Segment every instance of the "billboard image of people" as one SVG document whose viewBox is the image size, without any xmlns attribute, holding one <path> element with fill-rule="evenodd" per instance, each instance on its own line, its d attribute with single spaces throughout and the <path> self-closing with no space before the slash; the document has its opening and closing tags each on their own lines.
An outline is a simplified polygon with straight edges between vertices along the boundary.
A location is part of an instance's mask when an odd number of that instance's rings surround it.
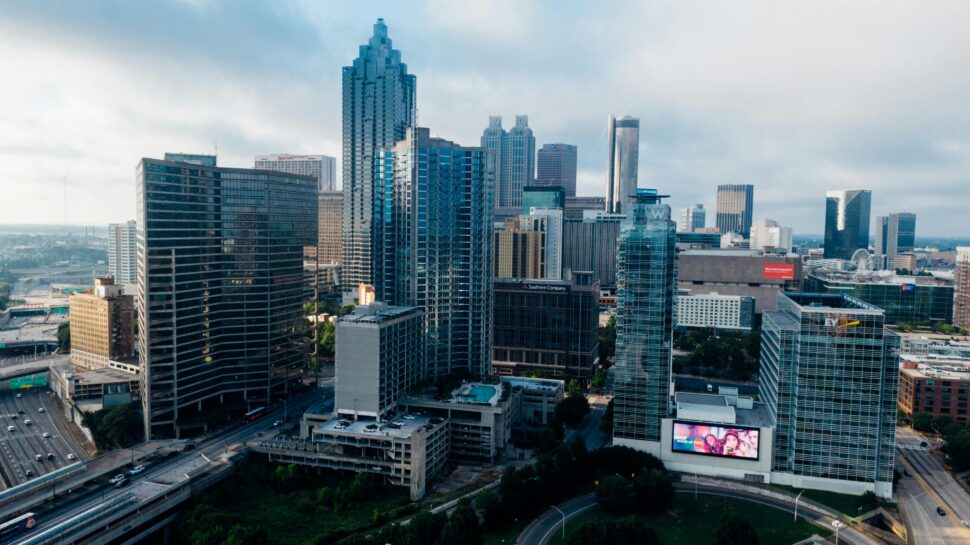
<svg viewBox="0 0 970 545">
<path fill-rule="evenodd" d="M 759 428 L 754 428 L 674 421 L 673 428 L 672 451 L 677 452 L 726 457 L 731 457 L 755 460 L 759 459 Z"/>
</svg>

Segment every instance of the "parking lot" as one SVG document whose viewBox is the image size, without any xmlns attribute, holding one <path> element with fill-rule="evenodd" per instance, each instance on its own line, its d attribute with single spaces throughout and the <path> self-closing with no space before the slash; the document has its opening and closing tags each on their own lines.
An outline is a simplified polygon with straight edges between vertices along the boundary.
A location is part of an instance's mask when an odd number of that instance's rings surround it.
<svg viewBox="0 0 970 545">
<path fill-rule="evenodd" d="M 63 421 L 60 427 L 55 425 L 54 418 L 60 418 L 58 405 L 47 389 L 34 388 L 15 391 L 0 391 L 0 461 L 7 486 L 14 486 L 81 460 L 83 453 L 73 448 L 69 439 L 62 436 Z M 70 460 L 68 455 L 74 455 L 76 459 Z M 42 459 L 36 460 L 38 454 Z M 29 419 L 30 425 L 25 424 Z"/>
</svg>

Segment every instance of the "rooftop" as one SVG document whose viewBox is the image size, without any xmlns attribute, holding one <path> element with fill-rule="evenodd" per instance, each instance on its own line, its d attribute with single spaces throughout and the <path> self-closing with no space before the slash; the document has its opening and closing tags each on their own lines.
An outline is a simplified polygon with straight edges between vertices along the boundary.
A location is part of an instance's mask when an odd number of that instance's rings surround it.
<svg viewBox="0 0 970 545">
<path fill-rule="evenodd" d="M 352 313 L 339 318 L 338 323 L 371 324 L 378 324 L 406 316 L 412 314 L 416 314 L 422 312 L 417 307 L 401 306 L 393 306 L 378 302 L 367 305 L 356 307 Z"/>
<path fill-rule="evenodd" d="M 413 413 L 398 417 L 390 421 L 379 422 L 372 420 L 360 420 L 354 421 L 342 418 L 333 418 L 316 429 L 331 434 L 364 435 L 379 437 L 408 438 L 416 431 L 422 428 L 429 430 L 445 424 L 446 419 L 438 417 L 432 417 L 417 413 Z"/>
<path fill-rule="evenodd" d="M 559 380 L 535 378 L 517 377 L 502 377 L 501 381 L 508 384 L 513 387 L 520 387 L 527 391 L 542 391 L 551 393 L 563 388 L 563 381 Z"/>
<path fill-rule="evenodd" d="M 823 269 L 814 270 L 810 275 L 823 281 L 832 282 L 860 284 L 881 284 L 897 286 L 909 285 L 928 286 L 953 286 L 954 278 L 943 275 L 929 276 L 899 275 L 892 271 L 842 271 Z"/>
<path fill-rule="evenodd" d="M 970 381 L 970 365 L 965 361 L 962 362 L 958 361 L 947 362 L 941 361 L 934 361 L 930 363 L 923 363 L 916 360 L 907 360 L 905 356 L 901 356 L 900 372 L 915 378 L 952 380 L 959 381 Z M 908 362 L 917 363 L 916 368 L 908 368 L 902 367 Z"/>
<path fill-rule="evenodd" d="M 795 303 L 804 311 L 820 311 L 843 310 L 850 310 L 856 313 L 861 312 L 883 314 L 882 310 L 874 306 L 855 298 L 839 294 L 802 293 L 798 292 L 785 292 L 778 297 L 784 297 L 789 299 Z"/>
</svg>

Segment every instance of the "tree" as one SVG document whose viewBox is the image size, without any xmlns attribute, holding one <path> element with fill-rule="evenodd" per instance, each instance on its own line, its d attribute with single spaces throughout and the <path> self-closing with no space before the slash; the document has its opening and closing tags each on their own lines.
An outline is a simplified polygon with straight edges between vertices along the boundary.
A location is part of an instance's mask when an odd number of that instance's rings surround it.
<svg viewBox="0 0 970 545">
<path fill-rule="evenodd" d="M 556 408 L 556 418 L 560 420 L 569 427 L 574 428 L 578 426 L 586 415 L 590 412 L 589 402 L 583 394 L 571 395 L 565 398 Z"/>
<path fill-rule="evenodd" d="M 237 524 L 232 526 L 226 538 L 221 545 L 269 545 L 268 532 L 263 528 L 254 529 L 248 526 Z"/>
<path fill-rule="evenodd" d="M 82 424 L 90 430 L 96 446 L 101 452 L 132 446 L 143 441 L 143 422 L 134 406 L 129 403 L 84 414 L 82 418 Z"/>
<path fill-rule="evenodd" d="M 606 326 L 601 327 L 599 333 L 599 350 L 600 364 L 604 367 L 608 367 L 612 364 L 610 360 L 614 357 L 615 353 L 616 337 L 616 323 L 615 316 L 611 316 L 608 321 Z"/>
<path fill-rule="evenodd" d="M 595 388 L 600 388 L 606 385 L 606 371 L 602 369 L 597 369 L 594 374 L 591 380 L 590 385 Z"/>
<path fill-rule="evenodd" d="M 871 491 L 867 491 L 861 495 L 861 505 L 867 509 L 874 509 L 879 506 L 879 502 L 877 497 L 875 493 Z"/>
<path fill-rule="evenodd" d="M 716 541 L 717 545 L 759 545 L 760 541 L 758 536 L 751 524 L 745 519 L 739 516 L 732 514 L 728 514 L 723 519 L 716 533 Z"/>
<path fill-rule="evenodd" d="M 439 545 L 483 545 L 483 538 L 477 514 L 468 498 L 463 498 L 457 505 L 448 522 L 442 529 Z"/>
<path fill-rule="evenodd" d="M 919 431 L 930 431 L 932 424 L 932 415 L 928 413 L 922 412 L 913 415 L 912 422 L 912 429 Z"/>
<path fill-rule="evenodd" d="M 479 513 L 481 513 L 484 524 L 486 528 L 495 528 L 500 525 L 502 512 L 501 505 L 501 500 L 495 492 L 490 489 L 482 489 L 476 496 L 476 506 Z"/>
<path fill-rule="evenodd" d="M 600 423 L 600 427 L 608 436 L 612 436 L 613 430 L 614 399 L 610 399 Z"/>
<path fill-rule="evenodd" d="M 58 325 L 57 334 L 58 349 L 62 352 L 69 352 L 71 347 L 70 332 L 70 325 L 68 322 L 64 322 Z"/>
<path fill-rule="evenodd" d="M 348 304 L 341 307 L 340 308 L 338 312 L 338 316 L 344 316 L 351 313 L 354 309 L 356 305 L 350 304 Z"/>
<path fill-rule="evenodd" d="M 610 475 L 601 480 L 596 490 L 596 494 L 597 500 L 601 508 L 605 511 L 612 514 L 624 514 L 630 512 L 633 506 L 634 495 L 632 486 L 629 480 L 625 477 L 618 475 Z"/>
<path fill-rule="evenodd" d="M 603 520 L 590 522 L 581 526 L 567 538 L 566 545 L 599 545 L 603 544 L 616 545 L 662 545 L 655 532 L 642 519 L 632 516 L 628 516 L 618 521 Z"/>
<path fill-rule="evenodd" d="M 652 513 L 664 512 L 672 506 L 675 492 L 674 483 L 666 470 L 653 468 L 654 469 L 645 469 L 638 473 L 633 482 L 633 490 L 637 505 L 647 512 Z"/>
<path fill-rule="evenodd" d="M 432 514 L 427 511 L 421 511 L 412 517 L 411 521 L 407 526 L 407 534 L 403 542 L 406 545 L 419 545 L 432 544 L 436 542 L 448 520 L 445 514 Z"/>
<path fill-rule="evenodd" d="M 583 395 L 582 387 L 577 379 L 573 378 L 568 381 L 566 387 L 566 395 L 571 397 L 574 396 L 579 396 Z"/>
</svg>

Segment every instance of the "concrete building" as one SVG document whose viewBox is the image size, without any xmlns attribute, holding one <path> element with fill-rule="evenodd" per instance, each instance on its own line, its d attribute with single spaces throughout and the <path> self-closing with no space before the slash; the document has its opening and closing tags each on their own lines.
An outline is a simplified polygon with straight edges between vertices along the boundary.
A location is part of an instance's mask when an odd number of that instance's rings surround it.
<svg viewBox="0 0 970 545">
<path fill-rule="evenodd" d="M 306 298 L 302 249 L 317 242 L 317 181 L 311 177 L 270 171 L 206 166 L 143 158 L 137 168 L 137 218 L 143 234 L 138 239 L 138 285 L 139 355 L 142 372 L 142 400 L 148 438 L 182 437 L 206 430 L 206 413 L 214 408 L 242 412 L 268 403 L 275 397 L 285 394 L 300 375 L 306 354 L 306 326 L 302 305 Z"/>
<path fill-rule="evenodd" d="M 606 201 L 604 197 L 596 197 L 586 196 L 570 197 L 566 196 L 564 214 L 564 219 L 582 219 L 587 211 L 593 211 L 601 213 L 605 211 Z"/>
<path fill-rule="evenodd" d="M 108 274 L 113 277 L 116 283 L 120 285 L 135 285 L 137 281 L 137 259 L 136 244 L 137 224 L 133 219 L 125 223 L 112 223 L 108 225 Z"/>
<path fill-rule="evenodd" d="M 317 181 L 318 193 L 333 192 L 337 190 L 336 167 L 336 158 L 325 155 L 271 154 L 255 156 L 254 168 L 260 170 L 271 170 L 293 174 L 297 174 L 314 177 Z"/>
<path fill-rule="evenodd" d="M 755 301 L 753 297 L 720 295 L 716 293 L 695 295 L 678 295 L 676 299 L 676 327 L 695 328 L 711 328 L 725 330 L 749 330 L 753 327 L 755 311 Z"/>
<path fill-rule="evenodd" d="M 629 206 L 634 202 L 638 181 L 639 118 L 628 116 L 617 117 L 610 114 L 608 121 L 607 135 L 608 141 L 608 167 L 606 195 L 606 212 L 619 214 L 627 212 L 624 205 Z"/>
<path fill-rule="evenodd" d="M 681 210 L 680 217 L 678 224 L 678 232 L 688 233 L 692 233 L 697 229 L 702 229 L 706 227 L 706 211 L 702 204 L 697 204 L 692 207 L 685 208 Z"/>
<path fill-rule="evenodd" d="M 952 323 L 955 325 L 964 329 L 970 329 L 970 247 L 957 247 L 955 285 L 954 306 Z"/>
<path fill-rule="evenodd" d="M 918 332 L 919 333 L 908 333 L 897 330 L 896 334 L 900 337 L 900 353 L 921 356 L 929 356 L 953 359 L 965 359 L 970 361 L 970 336 L 960 336 Z"/>
<path fill-rule="evenodd" d="M 854 298 L 842 295 L 786 293 L 778 295 L 778 311 L 764 313 L 762 327 L 760 399 L 768 405 L 775 428 L 771 482 L 802 488 L 810 488 L 857 495 L 870 491 L 883 498 L 892 498 L 898 380 L 898 337 L 884 328 L 885 316 L 881 309 Z"/>
<path fill-rule="evenodd" d="M 513 392 L 521 391 L 521 407 L 518 420 L 526 424 L 539 425 L 546 425 L 551 423 L 555 417 L 556 408 L 563 399 L 564 395 L 564 381 L 538 378 L 512 377 L 502 376 L 500 382 L 511 387 Z"/>
<path fill-rule="evenodd" d="M 537 152 L 537 171 L 535 185 L 545 187 L 562 187 L 567 197 L 576 197 L 577 163 L 577 147 L 573 145 L 560 143 L 544 144 Z"/>
<path fill-rule="evenodd" d="M 343 210 L 343 194 L 339 192 L 321 192 L 318 196 L 318 240 L 308 257 L 319 258 L 315 260 L 322 266 L 340 266 L 343 255 L 342 222 Z"/>
<path fill-rule="evenodd" d="M 494 207 L 498 208 L 507 207 L 522 207 L 522 190 L 532 184 L 535 179 L 535 139 L 531 130 L 528 126 L 528 115 L 517 115 L 515 126 L 508 131 L 502 128 L 501 116 L 490 116 L 488 125 L 481 138 L 481 147 L 493 151 L 496 166 Z"/>
<path fill-rule="evenodd" d="M 735 233 L 745 238 L 750 236 L 753 215 L 753 196 L 754 186 L 749 184 L 724 184 L 717 187 L 716 226 L 722 234 Z"/>
<path fill-rule="evenodd" d="M 139 374 L 117 368 L 109 367 L 90 370 L 76 369 L 67 365 L 51 367 L 51 390 L 69 405 L 83 412 L 91 412 L 128 403 L 138 403 L 140 399 L 140 381 Z"/>
<path fill-rule="evenodd" d="M 856 250 L 869 248 L 870 209 L 871 205 L 871 190 L 836 190 L 826 192 L 826 207 L 824 245 L 824 258 L 850 259 Z"/>
<path fill-rule="evenodd" d="M 563 224 L 563 268 L 574 271 L 592 271 L 599 280 L 603 289 L 615 289 L 616 285 L 617 242 L 620 232 L 621 223 L 626 217 L 622 215 L 588 211 L 582 219 L 566 219 Z"/>
<path fill-rule="evenodd" d="M 381 303 L 374 303 L 369 305 L 356 307 L 353 313 L 338 319 L 336 326 L 335 375 L 335 412 L 339 416 L 356 420 L 362 417 L 383 420 L 387 414 L 395 411 L 398 403 L 421 378 L 424 370 L 423 352 L 422 311 L 416 308 L 387 306 Z"/>
<path fill-rule="evenodd" d="M 910 416 L 920 413 L 930 414 L 934 417 L 947 416 L 964 425 L 970 424 L 970 409 L 967 402 L 970 397 L 970 359 L 921 355 L 901 354 L 899 366 L 899 390 L 898 405 L 901 410 Z"/>
<path fill-rule="evenodd" d="M 793 248 L 792 237 L 792 228 L 779 225 L 777 222 L 771 219 L 760 219 L 754 222 L 751 230 L 749 247 L 756 250 L 769 251 L 782 250 L 785 252 L 789 251 Z"/>
<path fill-rule="evenodd" d="M 894 213 L 885 216 L 876 216 L 874 226 L 874 254 L 885 256 L 887 263 L 897 269 L 902 268 L 912 271 L 916 267 L 895 267 L 896 257 L 902 254 L 912 254 L 915 248 L 916 215 L 908 212 Z"/>
<path fill-rule="evenodd" d="M 749 296 L 756 300 L 755 312 L 759 314 L 767 310 L 776 310 L 777 294 L 783 291 L 796 291 L 800 289 L 803 276 L 802 260 L 796 256 L 787 257 L 767 255 L 755 250 L 690 250 L 681 252 L 678 256 L 678 289 L 685 291 L 690 295 L 717 293 L 721 295 Z"/>
<path fill-rule="evenodd" d="M 494 251 L 493 273 L 494 277 L 519 278 L 543 278 L 546 272 L 545 253 L 545 233 L 541 226 L 541 221 L 536 225 L 526 216 L 517 216 L 506 221 L 503 227 L 495 230 L 493 243 Z"/>
<path fill-rule="evenodd" d="M 380 225 L 380 220 L 373 217 L 378 185 L 374 177 L 374 165 L 378 148 L 390 146 L 405 138 L 405 131 L 416 124 L 416 77 L 407 71 L 407 65 L 401 61 L 401 52 L 393 48 L 384 20 L 379 18 L 374 26 L 373 36 L 359 50 L 359 55 L 352 65 L 343 68 L 342 80 L 343 144 L 342 164 L 343 174 L 343 253 L 341 277 L 344 302 L 352 303 L 359 284 L 375 285 L 374 266 L 378 259 L 375 248 L 381 248 L 383 244 L 375 231 Z"/>
<path fill-rule="evenodd" d="M 804 291 L 841 294 L 848 295 L 880 308 L 885 311 L 885 320 L 887 324 L 907 323 L 912 324 L 929 324 L 935 322 L 948 322 L 953 314 L 954 294 L 954 286 L 952 280 L 942 277 L 897 275 L 891 271 L 857 272 L 835 271 L 819 269 L 807 275 L 804 284 Z"/>
<path fill-rule="evenodd" d="M 534 373 L 548 377 L 590 379 L 598 361 L 599 331 L 599 284 L 591 272 L 573 272 L 569 279 L 558 281 L 540 281 L 524 279 L 496 278 L 494 284 L 494 318 L 492 372 L 501 375 L 528 375 Z"/>
<path fill-rule="evenodd" d="M 662 420 L 668 416 L 677 270 L 676 225 L 671 219 L 670 208 L 662 202 L 656 190 L 640 189 L 628 211 L 628 218 L 624 221 L 618 244 L 617 282 L 616 349 L 614 388 L 614 445 L 628 446 L 660 456 L 662 435 Z"/>
<path fill-rule="evenodd" d="M 109 367 L 109 360 L 128 358 L 134 356 L 134 297 L 123 294 L 123 286 L 116 285 L 111 276 L 102 278 L 96 278 L 94 288 L 81 293 L 70 294 L 71 363 L 78 367 L 89 370 Z"/>
</svg>

